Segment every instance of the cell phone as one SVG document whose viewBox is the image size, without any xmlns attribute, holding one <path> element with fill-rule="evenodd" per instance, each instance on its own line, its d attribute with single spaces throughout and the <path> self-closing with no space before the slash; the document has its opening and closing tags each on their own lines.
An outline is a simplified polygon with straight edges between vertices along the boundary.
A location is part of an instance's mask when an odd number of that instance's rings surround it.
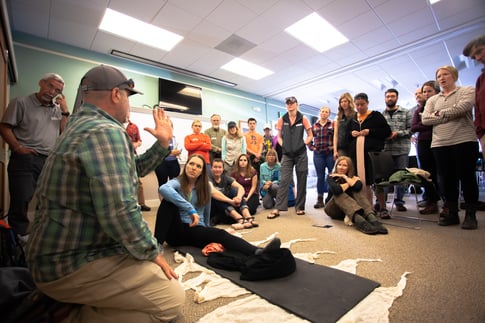
<svg viewBox="0 0 485 323">
<path fill-rule="evenodd" d="M 52 103 L 54 105 L 58 105 L 57 103 L 57 99 L 58 97 L 62 97 L 62 93 L 57 94 L 54 98 L 53 96 Z"/>
<path fill-rule="evenodd" d="M 326 228 L 330 228 L 334 226 L 330 225 L 326 224 L 327 225 L 319 224 L 314 224 L 311 226 L 315 227 Z"/>
</svg>

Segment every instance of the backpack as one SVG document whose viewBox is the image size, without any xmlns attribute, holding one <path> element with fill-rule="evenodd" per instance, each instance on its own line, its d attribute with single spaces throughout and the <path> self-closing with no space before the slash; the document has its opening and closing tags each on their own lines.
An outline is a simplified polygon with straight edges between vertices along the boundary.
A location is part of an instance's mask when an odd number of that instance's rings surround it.
<svg viewBox="0 0 485 323">
<path fill-rule="evenodd" d="M 259 255 L 253 255 L 249 256 L 233 251 L 226 251 L 218 253 L 210 253 L 206 262 L 212 267 L 231 271 L 240 271 L 241 273 L 240 280 L 255 281 L 273 279 L 288 276 L 296 270 L 296 262 L 290 250 L 286 248 L 281 248 L 274 250 L 269 250 Z"/>
<path fill-rule="evenodd" d="M 24 250 L 17 236 L 14 232 L 11 226 L 3 220 L 0 220 L 0 267 L 9 267 L 13 266 L 18 267 L 26 267 L 26 263 Z"/>
</svg>

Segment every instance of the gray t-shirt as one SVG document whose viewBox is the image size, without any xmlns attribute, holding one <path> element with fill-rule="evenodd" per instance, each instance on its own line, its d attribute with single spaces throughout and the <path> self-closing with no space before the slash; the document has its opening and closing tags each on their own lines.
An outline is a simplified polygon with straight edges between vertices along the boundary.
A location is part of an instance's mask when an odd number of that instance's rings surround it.
<svg viewBox="0 0 485 323">
<path fill-rule="evenodd" d="M 53 150 L 56 140 L 60 133 L 60 122 L 62 117 L 60 107 L 53 105 L 48 107 L 42 105 L 35 95 L 33 94 L 23 97 L 18 97 L 11 100 L 3 117 L 2 122 L 13 126 L 13 132 L 18 141 L 22 146 L 33 149 L 39 154 L 48 155 Z"/>
</svg>

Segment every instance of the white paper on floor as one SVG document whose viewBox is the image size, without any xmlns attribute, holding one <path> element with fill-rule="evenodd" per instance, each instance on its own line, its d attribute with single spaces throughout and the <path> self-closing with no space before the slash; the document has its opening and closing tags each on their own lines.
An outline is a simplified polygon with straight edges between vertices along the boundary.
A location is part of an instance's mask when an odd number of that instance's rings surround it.
<svg viewBox="0 0 485 323">
<path fill-rule="evenodd" d="M 344 315 L 337 323 L 374 322 L 385 323 L 389 322 L 389 309 L 392 305 L 395 299 L 401 296 L 406 284 L 407 280 L 406 276 L 411 273 L 406 272 L 401 275 L 401 279 L 396 286 L 388 287 L 378 287 L 351 310 Z"/>
<path fill-rule="evenodd" d="M 266 322 L 274 322 L 297 323 L 309 322 L 278 307 L 270 303 L 256 295 L 251 295 L 251 296 L 238 300 L 224 306 L 220 307 L 214 311 L 207 314 L 198 321 L 200 323 L 218 323 L 235 322 L 239 323 Z"/>
<path fill-rule="evenodd" d="M 193 257 L 188 253 L 185 258 L 177 252 L 173 255 L 176 262 L 181 264 L 175 270 L 185 289 L 193 289 L 195 293 L 194 302 L 200 303 L 222 297 L 235 297 L 250 293 L 251 292 L 218 275 L 213 271 L 194 262 Z M 248 297 L 231 303 L 205 315 L 199 322 L 254 322 L 258 321 L 277 322 L 308 322 L 270 303 L 256 295 Z M 339 323 L 362 322 L 388 322 L 389 309 L 395 299 L 401 296 L 406 284 L 406 277 L 410 272 L 405 272 L 396 286 L 377 288 L 338 321 Z M 373 259 L 360 258 L 343 260 L 338 264 L 330 267 L 350 273 L 355 274 L 359 262 L 382 262 L 382 259 Z M 293 255 L 301 259 L 312 263 L 322 254 L 336 254 L 332 251 L 319 251 L 312 253 L 302 253 Z M 183 282 L 183 276 L 190 272 L 201 272 L 199 276 Z M 251 243 L 258 246 L 273 239 L 279 233 L 277 232 L 263 240 Z M 312 241 L 315 239 L 296 239 L 286 243 L 290 246 L 296 242 Z"/>
</svg>

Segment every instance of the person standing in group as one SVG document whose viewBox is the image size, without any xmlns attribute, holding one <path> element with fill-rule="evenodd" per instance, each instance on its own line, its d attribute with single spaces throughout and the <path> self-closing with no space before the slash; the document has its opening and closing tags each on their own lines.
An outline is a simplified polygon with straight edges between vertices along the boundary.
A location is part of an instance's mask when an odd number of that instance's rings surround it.
<svg viewBox="0 0 485 323">
<path fill-rule="evenodd" d="M 210 172 L 210 161 L 211 139 L 207 134 L 201 133 L 202 128 L 202 124 L 200 120 L 194 120 L 192 123 L 193 134 L 187 135 L 184 139 L 184 146 L 188 153 L 188 158 L 193 154 L 200 154 L 205 158 L 206 162 L 206 166 Z"/>
<path fill-rule="evenodd" d="M 272 149 L 273 147 L 274 137 L 271 133 L 271 127 L 269 123 L 268 123 L 264 125 L 263 145 L 262 156 L 263 159 L 267 155 L 268 151 Z"/>
<path fill-rule="evenodd" d="M 298 102 L 294 95 L 285 99 L 287 111 L 277 122 L 278 136 L 278 141 L 282 148 L 283 155 L 281 163 L 281 178 L 276 200 L 275 207 L 267 218 L 274 219 L 280 215 L 280 211 L 284 211 L 288 210 L 288 190 L 293 177 L 293 168 L 296 168 L 297 190 L 295 209 L 297 215 L 305 215 L 306 191 L 306 187 L 308 172 L 308 159 L 306 146 L 310 144 L 313 139 L 312 128 L 308 118 L 298 111 Z M 305 131 L 307 136 L 305 138 Z"/>
<path fill-rule="evenodd" d="M 440 197 L 436 190 L 435 185 L 438 181 L 436 165 L 431 147 L 433 126 L 426 126 L 422 124 L 421 117 L 427 100 L 434 95 L 440 92 L 440 88 L 437 82 L 433 80 L 424 83 L 420 89 L 422 94 L 422 95 L 418 97 L 418 104 L 413 116 L 411 130 L 412 132 L 417 133 L 417 151 L 420 168 L 430 172 L 430 178 L 432 182 L 430 186 L 425 187 L 425 191 L 423 195 L 424 209 L 418 211 L 422 214 L 429 214 L 438 213 L 438 207 L 437 203 L 440 199 Z"/>
<path fill-rule="evenodd" d="M 439 185 L 442 185 L 448 212 L 441 212 L 438 224 L 444 226 L 460 224 L 458 202 L 460 185 L 465 202 L 465 218 L 461 226 L 464 229 L 477 229 L 476 206 L 478 199 L 478 188 L 476 176 L 476 161 L 479 150 L 473 120 L 473 112 L 475 92 L 473 87 L 461 87 L 456 85 L 458 78 L 458 70 L 452 66 L 441 66 L 436 71 L 436 78 L 442 90 L 440 93 L 428 99 L 422 117 L 423 125 L 433 125 L 432 141 L 431 146 L 435 159 L 440 180 Z"/>
<path fill-rule="evenodd" d="M 66 125 L 69 113 L 65 98 L 62 93 L 65 83 L 60 75 L 53 73 L 47 73 L 38 81 L 39 91 L 24 97 L 18 97 L 11 100 L 0 123 L 0 134 L 10 147 L 11 152 L 8 170 L 10 205 L 7 215 L 9 224 L 24 244 L 27 240 L 29 231 L 28 206 L 33 197 L 37 182 L 47 157 L 54 147 L 56 140 Z"/>
<path fill-rule="evenodd" d="M 235 121 L 230 121 L 228 124 L 228 131 L 222 140 L 222 159 L 224 162 L 224 169 L 228 175 L 232 172 L 234 165 L 238 157 L 242 154 L 246 154 L 246 139 L 241 133 Z"/>
<path fill-rule="evenodd" d="M 411 146 L 411 130 L 412 114 L 409 110 L 397 105 L 399 94 L 396 89 L 391 88 L 385 91 L 385 101 L 386 107 L 382 114 L 389 125 L 391 129 L 391 135 L 385 139 L 384 151 L 391 153 L 394 164 L 394 169 L 404 169 L 408 167 L 409 154 Z M 408 211 L 405 205 L 404 196 L 406 188 L 402 185 L 396 185 L 394 189 L 396 193 L 394 202 L 397 211 L 402 212 Z M 376 194 L 381 212 L 381 217 L 385 218 L 386 206 L 386 200 L 385 195 L 388 193 L 377 189 Z"/>
<path fill-rule="evenodd" d="M 341 156 L 349 156 L 350 154 L 349 148 L 351 139 L 348 129 L 348 124 L 354 117 L 356 113 L 355 108 L 354 102 L 351 94 L 346 92 L 340 96 L 337 117 L 334 123 L 334 141 L 333 145 L 334 149 L 334 160 Z"/>
<path fill-rule="evenodd" d="M 369 101 L 366 93 L 359 93 L 354 96 L 354 103 L 357 110 L 356 114 L 349 124 L 349 130 L 352 140 L 350 146 L 350 156 L 354 163 L 358 176 L 363 183 L 366 189 L 365 194 L 372 205 L 372 191 L 370 186 L 372 183 L 372 170 L 370 162 L 369 152 L 379 152 L 384 149 L 385 139 L 391 135 L 391 130 L 389 125 L 384 117 L 380 112 L 369 110 Z M 388 218 L 389 214 L 384 209 L 380 216 L 383 218 Z"/>
<path fill-rule="evenodd" d="M 227 133 L 225 129 L 220 128 L 221 117 L 217 114 L 213 114 L 210 119 L 212 127 L 205 130 L 204 133 L 210 137 L 211 141 L 210 161 L 212 162 L 215 158 L 221 158 L 222 152 L 222 139 Z"/>
<path fill-rule="evenodd" d="M 270 209 L 274 207 L 277 194 L 279 188 L 280 178 L 280 173 L 281 165 L 278 160 L 277 152 L 273 149 L 270 149 L 266 155 L 265 158 L 266 161 L 261 165 L 260 170 L 260 175 L 259 179 L 260 185 L 260 194 L 262 197 L 263 207 L 266 209 Z"/>
<path fill-rule="evenodd" d="M 138 176 L 143 176 L 154 170 L 170 152 L 168 147 L 172 132 L 169 119 L 162 109 L 154 109 L 152 113 L 156 128 L 144 128 L 157 139 L 155 143 L 143 154 L 136 156 L 130 139 L 123 126 L 130 108 L 129 96 L 140 92 L 134 88 L 134 82 L 114 67 L 100 65 L 89 70 L 81 80 L 79 91 L 83 104 L 72 117 L 47 160 L 36 191 L 37 205 L 30 238 L 26 250 L 26 257 L 29 269 L 39 290 L 57 301 L 82 305 L 70 312 L 67 322 L 134 322 L 171 321 L 181 314 L 185 294 L 176 274 L 160 252 L 157 240 L 153 237 L 138 205 L 136 195 Z"/>
<path fill-rule="evenodd" d="M 232 177 L 244 188 L 244 194 L 243 199 L 247 205 L 249 209 L 250 214 L 252 215 L 256 214 L 257 208 L 259 204 L 258 179 L 258 175 L 255 169 L 252 167 L 250 159 L 248 158 L 246 154 L 241 154 L 236 160 L 233 169 L 232 173 L 229 175 Z"/>
<path fill-rule="evenodd" d="M 262 151 L 263 149 L 263 136 L 256 132 L 256 127 L 257 123 L 256 119 L 251 117 L 247 120 L 248 124 L 249 130 L 248 132 L 244 134 L 246 141 L 247 149 L 247 153 L 250 159 L 252 167 L 259 173 L 259 169 L 260 165 L 263 161 Z"/>
<path fill-rule="evenodd" d="M 140 147 L 142 144 L 141 136 L 137 125 L 130 121 L 130 112 L 128 112 L 126 120 L 124 124 L 126 131 L 132 142 L 133 147 L 135 156 L 137 154 L 136 149 Z M 149 211 L 152 209 L 145 204 L 143 184 L 139 176 L 138 178 L 138 189 L 137 193 L 138 201 L 142 211 Z"/>
<path fill-rule="evenodd" d="M 169 145 L 169 149 L 171 152 L 164 160 L 161 164 L 156 167 L 155 172 L 157 179 L 158 183 L 158 187 L 164 184 L 170 179 L 172 179 L 180 175 L 180 170 L 179 157 L 182 151 L 179 147 L 179 143 L 177 141 L 175 136 L 173 136 L 170 141 Z M 173 124 L 171 124 L 172 128 L 173 130 Z"/>
<path fill-rule="evenodd" d="M 474 115 L 475 117 L 474 122 L 476 133 L 481 145 L 482 149 L 483 160 L 485 160 L 485 77 L 484 68 L 477 79 L 475 89 L 475 102 Z M 465 47 L 463 51 L 463 55 L 471 58 L 485 66 L 485 35 L 481 35 L 471 40 Z"/>
<path fill-rule="evenodd" d="M 317 201 L 313 208 L 324 208 L 324 193 L 328 191 L 327 201 L 330 199 L 331 195 L 328 189 L 326 178 L 326 174 L 330 174 L 332 172 L 334 165 L 334 131 L 333 122 L 329 118 L 331 111 L 329 107 L 322 107 L 320 110 L 320 118 L 315 123 L 312 128 L 313 140 L 309 146 L 309 148 L 313 153 L 313 160 L 317 176 Z"/>
</svg>

